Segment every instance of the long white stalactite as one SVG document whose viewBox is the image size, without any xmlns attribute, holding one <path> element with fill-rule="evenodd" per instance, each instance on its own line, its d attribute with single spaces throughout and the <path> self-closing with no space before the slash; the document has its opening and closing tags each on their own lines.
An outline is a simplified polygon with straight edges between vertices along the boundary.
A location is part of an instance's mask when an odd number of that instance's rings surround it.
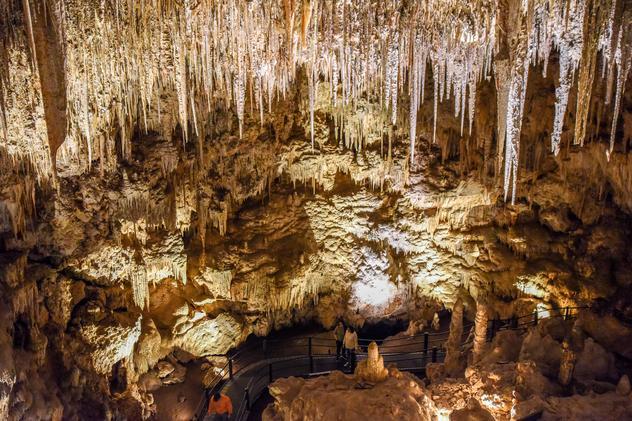
<svg viewBox="0 0 632 421">
<path fill-rule="evenodd" d="M 341 127 L 346 127 L 347 117 L 359 111 L 358 104 L 361 98 L 380 98 L 391 124 L 407 126 L 410 139 L 410 161 L 414 162 L 418 112 L 421 107 L 427 66 L 432 73 L 434 108 L 432 139 L 437 141 L 437 114 L 440 101 L 452 100 L 463 131 L 471 134 L 475 115 L 477 84 L 492 74 L 496 77 L 499 110 L 498 152 L 504 161 L 505 192 L 515 199 L 521 125 L 529 66 L 542 63 L 545 73 L 552 50 L 559 51 L 559 72 L 557 84 L 554 124 L 551 131 L 551 151 L 559 153 L 569 95 L 579 69 L 583 89 L 591 89 L 595 64 L 589 49 L 600 51 L 613 114 L 609 154 L 613 152 L 618 116 L 631 63 L 630 11 L 623 0 L 522 0 L 508 3 L 522 22 L 513 22 L 524 41 L 512 47 L 523 57 L 505 64 L 494 61 L 499 37 L 509 36 L 497 30 L 498 14 L 506 4 L 497 0 L 434 0 L 404 3 L 400 0 L 286 0 L 278 2 L 231 0 L 158 0 L 116 1 L 116 7 L 100 7 L 86 14 L 86 0 L 67 0 L 64 4 L 64 46 L 68 88 L 69 132 L 61 154 L 63 159 L 83 162 L 83 170 L 88 170 L 94 160 L 99 160 L 102 172 L 117 164 L 115 140 L 119 136 L 123 160 L 131 158 L 131 139 L 136 127 L 169 135 L 179 124 L 184 142 L 206 131 L 213 102 L 224 101 L 237 117 L 241 137 L 249 111 L 261 121 L 277 99 L 286 96 L 304 68 L 307 76 L 311 142 L 313 146 L 316 92 L 320 83 L 325 82 L 331 91 L 332 109 L 339 111 Z M 33 44 L 29 0 L 23 0 L 29 45 Z M 588 111 L 580 112 L 576 142 L 582 144 Z M 398 110 L 403 97 L 410 100 L 407 119 L 402 119 Z M 20 12 L 19 2 L 8 2 L 2 16 Z M 359 148 L 364 143 L 361 137 L 347 143 Z M 588 31 L 585 27 L 592 13 L 596 15 Z M 8 105 L 4 99 L 0 105 L 4 116 Z M 581 111 L 589 102 L 583 94 Z"/>
</svg>

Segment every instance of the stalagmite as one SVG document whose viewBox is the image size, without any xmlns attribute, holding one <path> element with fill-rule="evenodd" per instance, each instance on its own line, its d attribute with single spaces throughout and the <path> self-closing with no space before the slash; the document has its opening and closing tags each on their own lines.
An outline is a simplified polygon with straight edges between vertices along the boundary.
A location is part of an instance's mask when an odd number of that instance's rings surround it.
<svg viewBox="0 0 632 421">
<path fill-rule="evenodd" d="M 384 381 L 388 376 L 388 371 L 384 366 L 384 362 L 383 358 L 379 353 L 378 345 L 374 342 L 369 343 L 367 359 L 358 363 L 354 372 L 354 376 L 357 380 L 370 382 L 371 383 L 376 383 Z"/>
<path fill-rule="evenodd" d="M 148 277 L 144 269 L 144 267 L 140 267 L 139 270 L 129 274 L 132 287 L 133 298 L 136 305 L 142 309 L 148 309 L 150 302 L 150 297 Z"/>
<path fill-rule="evenodd" d="M 577 356 L 571 348 L 569 342 L 565 340 L 562 344 L 562 354 L 560 364 L 558 379 L 561 385 L 567 386 L 571 383 L 575 366 Z"/>
<path fill-rule="evenodd" d="M 473 347 L 472 354 L 473 352 L 473 363 L 475 364 L 480 361 L 486 348 L 487 340 L 487 334 L 488 314 L 489 312 L 487 304 L 481 301 L 477 301 L 476 309 L 475 324 Z"/>
<path fill-rule="evenodd" d="M 462 299 L 458 298 L 453 307 L 452 311 L 449 335 L 445 347 L 446 347 L 445 366 L 446 373 L 451 377 L 459 377 L 463 368 L 461 362 L 461 346 L 463 334 L 463 312 L 464 308 Z"/>
</svg>

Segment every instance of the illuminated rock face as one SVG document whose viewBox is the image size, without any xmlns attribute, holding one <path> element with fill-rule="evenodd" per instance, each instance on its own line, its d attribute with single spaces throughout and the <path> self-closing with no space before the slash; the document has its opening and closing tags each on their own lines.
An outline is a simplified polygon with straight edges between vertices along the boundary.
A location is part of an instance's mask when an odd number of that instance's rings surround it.
<svg viewBox="0 0 632 421">
<path fill-rule="evenodd" d="M 263 419 L 267 421 L 275 421 L 299 419 L 305 420 L 328 419 L 362 420 L 367 419 L 396 420 L 400 419 L 415 420 L 434 420 L 432 402 L 418 379 L 407 373 L 397 373 L 367 389 L 356 389 L 356 379 L 337 371 L 330 375 L 307 380 L 292 377 L 275 381 L 270 388 L 270 393 L 276 401 L 263 412 Z"/>
<path fill-rule="evenodd" d="M 221 353 L 243 342 L 249 334 L 265 335 L 275 329 L 313 320 L 329 328 L 339 319 L 355 324 L 398 318 L 422 321 L 465 296 L 464 314 L 472 319 L 478 298 L 489 298 L 479 320 L 605 299 L 622 313 L 630 315 L 631 251 L 632 178 L 630 97 L 630 13 L 628 1 L 467 1 L 455 9 L 446 1 L 431 1 L 423 8 L 401 1 L 168 2 L 153 0 L 94 4 L 84 0 L 35 2 L 10 0 L 0 4 L 0 364 L 0 417 L 37 417 L 37 402 L 50 402 L 56 415 L 99 418 L 123 414 L 127 408 L 109 394 L 113 373 L 125 372 L 128 397 L 150 413 L 149 396 L 136 390 L 136 380 L 169 354 L 185 350 L 197 357 Z M 585 315 L 583 329 L 602 347 L 630 358 L 630 331 L 614 317 L 604 320 L 607 330 Z M 486 352 L 478 334 L 476 361 L 495 356 Z M 557 376 L 555 364 L 548 361 L 550 375 Z"/>
<path fill-rule="evenodd" d="M 371 342 L 368 348 L 368 352 L 367 359 L 358 363 L 353 376 L 358 380 L 373 383 L 377 383 L 386 380 L 389 374 L 388 370 L 384 366 L 383 356 L 380 356 L 378 347 L 375 342 Z"/>
<path fill-rule="evenodd" d="M 616 355 L 596 348 L 594 341 L 579 321 L 545 318 L 537 325 L 521 330 L 500 332 L 489 345 L 490 350 L 483 360 L 469 365 L 464 373 L 450 373 L 449 362 L 445 363 L 444 376 L 435 376 L 430 373 L 423 383 L 409 381 L 414 377 L 393 369 L 379 376 L 370 377 L 376 373 L 372 368 L 383 369 L 376 346 L 369 347 L 368 358 L 360 363 L 353 378 L 339 372 L 309 380 L 290 378 L 277 380 L 269 387 L 274 400 L 264 412 L 264 420 L 316 419 L 324 416 L 330 419 L 359 419 L 363 415 L 378 419 L 392 419 L 398 415 L 407 419 L 492 420 L 522 419 L 539 415 L 543 419 L 607 419 L 612 414 L 626 418 L 632 408 L 630 384 L 624 369 L 615 370 L 606 363 Z M 575 370 L 568 371 L 570 378 L 558 378 L 556 372 L 566 370 L 564 357 L 559 358 L 560 349 L 570 347 L 585 360 L 588 354 L 593 364 L 590 369 L 585 365 L 578 364 Z M 431 369 L 435 372 L 441 371 L 443 363 L 435 363 Z M 575 391 L 575 395 L 567 393 L 571 384 Z M 464 346 L 464 351 L 467 355 L 474 350 Z M 606 328 L 604 334 L 611 334 L 613 330 Z M 537 343 L 540 349 L 537 353 L 533 347 Z M 565 338 L 572 338 L 570 345 Z M 602 321 L 605 317 L 594 316 Z M 400 339 L 396 337 L 385 341 Z"/>
</svg>

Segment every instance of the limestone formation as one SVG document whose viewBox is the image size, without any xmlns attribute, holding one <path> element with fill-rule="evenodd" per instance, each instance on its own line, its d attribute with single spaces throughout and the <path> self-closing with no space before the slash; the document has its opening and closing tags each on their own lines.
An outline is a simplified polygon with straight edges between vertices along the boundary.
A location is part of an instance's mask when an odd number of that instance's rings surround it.
<svg viewBox="0 0 632 421">
<path fill-rule="evenodd" d="M 429 390 L 407 375 L 388 377 L 367 394 L 397 390 L 397 400 L 369 410 L 378 418 L 445 419 L 476 401 L 496 418 L 509 418 L 513 403 L 524 412 L 569 419 L 625 413 L 628 406 L 614 388 L 632 358 L 631 248 L 632 228 L 632 3 L 628 0 L 352 0 L 128 0 L 0 0 L 0 419 L 160 419 L 161 396 L 170 394 L 178 409 L 198 400 L 202 381 L 209 382 L 228 361 L 221 355 L 284 328 L 331 327 L 338 321 L 365 327 L 410 325 L 408 343 L 423 343 L 424 325 L 441 334 L 452 309 L 450 336 L 429 345 L 447 348 L 446 362 L 428 364 Z M 372 349 L 364 377 L 382 380 L 386 370 Z M 367 395 L 345 413 L 353 418 L 382 401 Z M 520 332 L 486 322 L 522 315 Z M 572 371 L 561 343 L 567 337 L 577 358 Z M 462 343 L 463 324 L 475 321 L 472 343 Z M 305 414 L 321 414 L 305 387 Z M 569 381 L 581 392 L 599 395 L 560 396 Z M 339 379 L 343 392 L 352 397 L 351 379 Z M 538 314 L 538 327 L 529 324 L 531 314 Z"/>
<path fill-rule="evenodd" d="M 630 383 L 629 377 L 627 375 L 623 375 L 617 384 L 616 391 L 619 395 L 624 396 L 628 396 L 632 390 Z"/>
<path fill-rule="evenodd" d="M 483 302 L 480 301 L 476 303 L 475 328 L 473 342 L 473 363 L 477 363 L 482 357 L 487 344 L 488 314 L 488 306 Z"/>
<path fill-rule="evenodd" d="M 558 378 L 559 381 L 562 386 L 568 386 L 572 380 L 575 368 L 576 360 L 576 356 L 573 350 L 571 349 L 569 344 L 565 341 L 562 346 L 562 354 Z"/>
<path fill-rule="evenodd" d="M 463 369 L 461 361 L 461 346 L 463 334 L 463 301 L 459 298 L 454 305 L 452 311 L 449 335 L 446 344 L 445 369 L 447 374 L 451 377 L 458 377 L 461 373 Z"/>
<path fill-rule="evenodd" d="M 470 398 L 465 408 L 453 411 L 450 415 L 450 421 L 491 421 L 495 419 L 488 411 L 481 407 L 480 403 L 474 398 Z"/>
<path fill-rule="evenodd" d="M 378 345 L 374 342 L 371 342 L 368 348 L 368 352 L 366 360 L 360 361 L 355 368 L 354 376 L 357 380 L 364 381 L 371 383 L 378 383 L 384 381 L 388 377 L 389 371 L 384 366 L 383 358 L 379 353 Z"/>
<path fill-rule="evenodd" d="M 276 401 L 263 412 L 263 419 L 267 421 L 276 420 L 305 419 L 329 419 L 364 420 L 368 419 L 395 420 L 401 419 L 425 421 L 433 419 L 433 412 L 431 400 L 416 378 L 406 373 L 402 373 L 401 377 L 390 377 L 369 389 L 355 389 L 355 378 L 334 371 L 331 375 L 307 380 L 293 377 L 278 380 L 270 386 L 270 393 Z"/>
</svg>

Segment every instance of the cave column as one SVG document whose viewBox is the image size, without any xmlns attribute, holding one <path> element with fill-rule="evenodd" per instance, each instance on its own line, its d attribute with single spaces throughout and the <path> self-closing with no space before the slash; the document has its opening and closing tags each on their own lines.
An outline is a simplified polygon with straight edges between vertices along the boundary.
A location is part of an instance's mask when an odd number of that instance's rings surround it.
<svg viewBox="0 0 632 421">
<path fill-rule="evenodd" d="M 34 8 L 31 4 L 31 0 L 24 0 L 24 18 L 27 22 L 31 46 L 31 52 L 33 60 L 36 65 L 41 90 L 50 154 L 52 174 L 56 177 L 56 161 L 57 151 L 66 138 L 67 120 L 67 102 L 64 45 L 62 40 L 58 12 L 58 8 L 54 7 L 54 2 L 46 1 L 33 2 Z"/>
<path fill-rule="evenodd" d="M 445 370 L 449 377 L 458 377 L 461 371 L 460 356 L 460 351 L 463 333 L 463 302 L 461 298 L 459 298 L 454 305 L 452 312 L 449 336 L 446 345 Z"/>
<path fill-rule="evenodd" d="M 486 348 L 487 330 L 489 311 L 487 304 L 482 301 L 477 302 L 475 321 L 475 327 L 473 345 L 473 363 L 475 364 L 480 361 Z"/>
</svg>

